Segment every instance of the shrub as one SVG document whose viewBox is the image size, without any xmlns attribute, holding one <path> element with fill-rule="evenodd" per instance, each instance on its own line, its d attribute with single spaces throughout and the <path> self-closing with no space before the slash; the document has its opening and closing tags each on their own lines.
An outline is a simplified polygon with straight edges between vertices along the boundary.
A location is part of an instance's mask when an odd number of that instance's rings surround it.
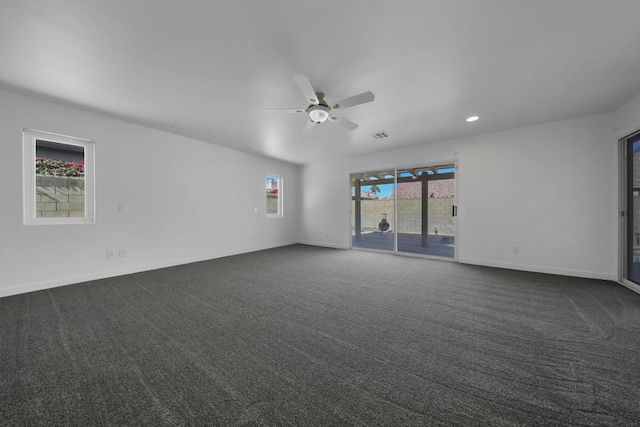
<svg viewBox="0 0 640 427">
<path fill-rule="evenodd" d="M 84 163 L 80 162 L 76 162 L 36 157 L 36 174 L 54 176 L 77 177 L 84 177 Z"/>
</svg>

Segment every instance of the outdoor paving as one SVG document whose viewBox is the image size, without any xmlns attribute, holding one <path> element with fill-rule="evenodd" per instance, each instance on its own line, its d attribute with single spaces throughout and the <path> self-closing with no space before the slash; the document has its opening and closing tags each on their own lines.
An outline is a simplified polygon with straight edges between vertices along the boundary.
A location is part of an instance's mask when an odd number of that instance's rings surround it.
<svg viewBox="0 0 640 427">
<path fill-rule="evenodd" d="M 429 235 L 426 248 L 422 246 L 421 234 L 398 233 L 398 252 L 405 252 L 452 258 L 454 257 L 454 253 L 453 236 Z M 357 248 L 361 248 L 393 251 L 394 243 L 394 232 L 374 232 L 372 233 L 363 233 L 360 240 L 356 240 L 352 235 L 352 247 Z"/>
</svg>

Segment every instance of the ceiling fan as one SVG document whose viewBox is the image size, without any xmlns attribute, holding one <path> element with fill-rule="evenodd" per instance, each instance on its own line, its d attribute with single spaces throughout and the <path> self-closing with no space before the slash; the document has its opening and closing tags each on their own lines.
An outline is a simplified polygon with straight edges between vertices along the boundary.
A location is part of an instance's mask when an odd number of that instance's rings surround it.
<svg viewBox="0 0 640 427">
<path fill-rule="evenodd" d="M 374 94 L 369 91 L 343 99 L 333 104 L 329 104 L 325 99 L 325 94 L 314 90 L 308 78 L 294 73 L 293 78 L 305 98 L 310 103 L 309 107 L 296 109 L 265 109 L 265 111 L 272 111 L 301 114 L 306 113 L 309 119 L 302 133 L 307 133 L 317 125 L 327 121 L 336 123 L 348 130 L 354 131 L 359 125 L 353 122 L 336 115 L 332 111 L 336 109 L 342 109 L 370 102 L 374 100 Z"/>
</svg>

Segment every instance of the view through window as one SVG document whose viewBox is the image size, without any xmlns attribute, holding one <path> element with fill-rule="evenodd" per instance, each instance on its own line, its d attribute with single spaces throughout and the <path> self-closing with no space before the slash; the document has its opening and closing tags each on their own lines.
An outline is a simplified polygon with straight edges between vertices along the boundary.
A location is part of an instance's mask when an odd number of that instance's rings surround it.
<svg viewBox="0 0 640 427">
<path fill-rule="evenodd" d="M 84 147 L 58 143 L 44 140 L 37 139 L 35 160 L 36 168 L 36 217 L 54 218 L 71 217 L 78 217 L 82 218 L 86 217 L 85 204 Z"/>
<path fill-rule="evenodd" d="M 278 217 L 282 216 L 282 178 L 276 175 L 268 174 L 266 177 L 266 210 L 267 216 L 274 217 Z"/>
</svg>

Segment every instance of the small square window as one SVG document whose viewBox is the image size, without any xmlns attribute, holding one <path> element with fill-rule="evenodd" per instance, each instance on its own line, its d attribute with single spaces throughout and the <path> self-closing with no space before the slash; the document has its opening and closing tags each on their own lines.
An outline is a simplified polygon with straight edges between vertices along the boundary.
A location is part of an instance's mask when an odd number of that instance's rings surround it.
<svg viewBox="0 0 640 427">
<path fill-rule="evenodd" d="M 88 140 L 28 129 L 24 129 L 23 138 L 24 172 L 24 221 L 25 225 L 95 223 L 94 173 L 94 143 Z"/>
<path fill-rule="evenodd" d="M 266 179 L 266 209 L 267 217 L 282 217 L 282 177 L 271 174 L 267 174 Z"/>
</svg>

